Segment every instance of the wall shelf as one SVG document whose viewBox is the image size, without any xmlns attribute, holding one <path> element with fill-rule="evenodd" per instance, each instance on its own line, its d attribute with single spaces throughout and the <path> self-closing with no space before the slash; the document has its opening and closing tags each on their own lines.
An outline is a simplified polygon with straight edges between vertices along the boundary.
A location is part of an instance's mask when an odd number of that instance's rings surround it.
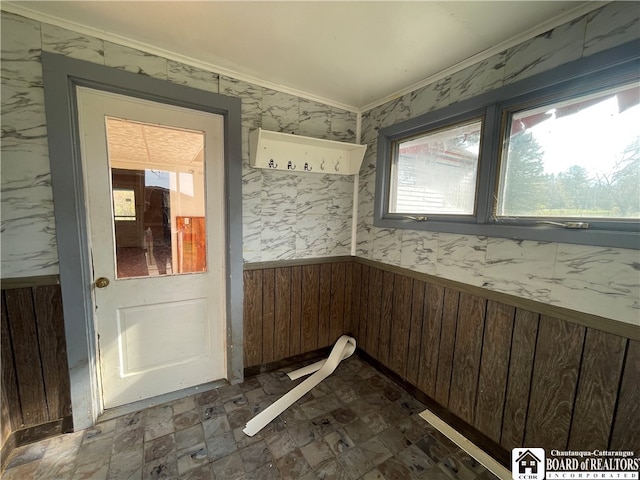
<svg viewBox="0 0 640 480">
<path fill-rule="evenodd" d="M 366 145 L 362 145 L 314 138 L 259 129 L 250 132 L 250 165 L 255 168 L 260 168 L 284 171 L 292 171 L 310 173 L 353 175 L 358 173 L 366 150 Z"/>
</svg>

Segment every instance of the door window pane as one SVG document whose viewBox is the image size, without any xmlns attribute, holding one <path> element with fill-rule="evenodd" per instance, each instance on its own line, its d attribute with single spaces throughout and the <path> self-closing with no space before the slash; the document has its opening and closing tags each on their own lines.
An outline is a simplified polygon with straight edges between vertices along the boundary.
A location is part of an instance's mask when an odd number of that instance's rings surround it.
<svg viewBox="0 0 640 480">
<path fill-rule="evenodd" d="M 390 213 L 471 215 L 475 212 L 476 184 L 482 125 L 481 119 L 466 123 L 459 124 L 402 141 L 397 142 L 395 157 L 392 167 L 390 204 L 389 209 Z"/>
<path fill-rule="evenodd" d="M 123 119 L 107 117 L 106 121 L 109 158 L 112 180 L 117 278 L 124 278 L 206 272 L 206 246 L 204 140 L 204 133 L 136 122 Z"/>
<path fill-rule="evenodd" d="M 633 219 L 640 219 L 640 85 L 635 83 L 618 88 L 513 113 L 510 119 L 510 129 L 504 144 L 496 215 L 518 217 Z"/>
</svg>

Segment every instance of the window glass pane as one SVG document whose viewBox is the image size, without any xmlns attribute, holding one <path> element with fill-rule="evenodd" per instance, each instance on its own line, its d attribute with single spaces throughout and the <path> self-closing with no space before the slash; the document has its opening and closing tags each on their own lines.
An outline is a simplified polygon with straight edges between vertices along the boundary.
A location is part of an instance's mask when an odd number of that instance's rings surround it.
<svg viewBox="0 0 640 480">
<path fill-rule="evenodd" d="M 511 117 L 509 137 L 505 141 L 501 166 L 498 200 L 496 211 L 497 216 L 610 218 L 625 219 L 640 219 L 640 85 L 635 84 L 515 113 Z"/>
<path fill-rule="evenodd" d="M 114 216 L 116 221 L 135 221 L 136 219 L 135 190 L 126 189 L 113 189 Z"/>
<path fill-rule="evenodd" d="M 476 182 L 482 125 L 482 120 L 475 120 L 468 123 L 460 124 L 414 138 L 398 142 L 391 178 L 390 213 L 421 214 L 450 214 L 471 215 L 475 212 Z"/>
<path fill-rule="evenodd" d="M 106 121 L 109 159 L 111 167 L 114 207 L 114 226 L 117 279 L 125 278 L 170 275 L 203 272 L 207 270 L 206 253 L 206 234 L 204 132 L 178 129 L 167 126 L 146 124 L 107 116 Z"/>
</svg>

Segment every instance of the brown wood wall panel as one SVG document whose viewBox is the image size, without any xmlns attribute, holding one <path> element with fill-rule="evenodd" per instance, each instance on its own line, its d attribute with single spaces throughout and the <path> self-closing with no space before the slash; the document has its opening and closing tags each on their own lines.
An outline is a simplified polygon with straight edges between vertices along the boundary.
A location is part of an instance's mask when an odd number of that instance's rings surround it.
<svg viewBox="0 0 640 480">
<path fill-rule="evenodd" d="M 506 449 L 530 445 L 542 446 L 547 449 L 605 449 L 630 449 L 640 450 L 638 434 L 640 411 L 638 406 L 640 367 L 640 350 L 638 342 L 509 305 L 461 290 L 429 283 L 391 269 L 353 262 L 329 262 L 290 267 L 290 296 L 285 295 L 286 274 L 278 270 L 272 280 L 266 272 L 259 281 L 245 274 L 247 289 L 257 288 L 260 301 L 251 303 L 256 294 L 246 293 L 245 310 L 247 326 L 261 321 L 258 332 L 267 333 L 267 337 L 248 341 L 271 343 L 276 361 L 287 352 L 278 346 L 289 336 L 289 355 L 308 352 L 330 344 L 341 334 L 354 333 L 360 349 L 429 396 L 477 431 Z M 270 310 L 276 338 L 269 339 L 264 323 L 269 323 Z M 282 327 L 280 317 L 289 319 L 288 328 Z M 280 307 L 287 300 L 291 310 Z M 269 352 L 267 348 L 258 348 L 259 353 Z M 246 354 L 249 358 L 253 350 L 247 347 Z"/>
<path fill-rule="evenodd" d="M 245 367 L 259 365 L 263 363 L 262 351 L 263 349 L 262 345 L 263 341 L 262 328 L 263 315 L 262 308 L 262 299 L 263 275 L 261 270 L 244 271 L 244 351 Z"/>
<path fill-rule="evenodd" d="M 19 394 L 21 399 L 23 422 L 28 425 L 35 425 L 47 422 L 49 418 L 49 412 L 47 408 L 44 382 L 41 367 L 42 363 L 40 357 L 35 314 L 31 289 L 5 290 L 5 299 L 13 350 Z"/>
<path fill-rule="evenodd" d="M 531 394 L 525 436 L 525 445 L 542 445 L 546 448 L 564 450 L 567 446 L 577 383 L 585 334 L 584 327 L 553 318 L 542 316 L 540 320 L 533 374 Z"/>
<path fill-rule="evenodd" d="M 412 281 L 411 304 L 411 313 L 409 339 L 407 357 L 407 380 L 417 386 L 419 376 L 422 333 L 422 328 L 424 313 L 425 295 L 425 282 L 416 279 Z"/>
<path fill-rule="evenodd" d="M 275 308 L 275 269 L 265 269 L 263 272 L 263 313 L 263 322 L 262 326 L 263 344 L 263 350 L 262 355 L 263 359 L 263 363 L 268 363 L 276 360 L 274 349 Z"/>
<path fill-rule="evenodd" d="M 318 348 L 324 347 L 330 345 L 330 320 L 331 298 L 331 264 L 322 264 L 320 267 L 320 285 L 319 296 L 320 294 L 319 307 L 318 334 Z"/>
<path fill-rule="evenodd" d="M 361 266 L 359 303 L 358 310 L 358 329 L 359 335 L 356 340 L 358 346 L 369 352 L 367 348 L 368 331 L 371 327 L 371 321 L 368 312 L 369 305 L 370 273 L 370 268 L 366 265 Z"/>
<path fill-rule="evenodd" d="M 307 352 L 315 350 L 319 348 L 318 341 L 318 323 L 319 301 L 319 294 L 320 286 L 319 282 L 320 274 L 320 269 L 319 265 L 307 265 L 302 267 L 302 276 L 303 280 L 302 293 L 302 309 L 303 313 L 302 332 L 302 351 Z"/>
<path fill-rule="evenodd" d="M 26 429 L 32 433 L 34 441 L 39 439 L 38 434 L 43 424 L 49 425 L 53 422 L 60 422 L 71 414 L 70 385 L 66 354 L 65 332 L 60 287 L 43 281 L 12 288 L 5 288 L 1 294 L 0 362 L 1 368 L 1 418 L 0 447 L 11 448 L 16 445 L 15 436 L 11 437 L 13 431 Z M 50 277 L 47 282 L 56 280 Z"/>
<path fill-rule="evenodd" d="M 403 378 L 407 379 L 407 361 L 409 346 L 411 323 L 412 293 L 413 282 L 411 278 L 401 275 L 394 275 L 393 306 L 390 329 L 390 339 L 389 362 L 390 367 Z"/>
<path fill-rule="evenodd" d="M 361 310 L 360 277 L 354 282 L 352 265 L 346 261 L 322 264 L 300 265 L 248 270 L 244 271 L 245 291 L 244 301 L 245 315 L 245 368 L 282 360 L 292 356 L 313 351 L 333 344 L 338 337 L 346 333 L 347 325 L 353 325 L 358 328 L 359 320 L 346 319 L 354 310 L 357 316 Z M 356 283 L 358 293 L 354 299 L 353 293 Z M 357 268 L 358 275 L 363 269 Z"/>
<path fill-rule="evenodd" d="M 434 399 L 443 406 L 447 407 L 449 403 L 451 376 L 453 362 L 457 323 L 460 292 L 448 288 L 445 289 L 441 332 L 440 339 L 440 351 L 438 362 L 436 381 L 436 386 Z"/>
<path fill-rule="evenodd" d="M 2 391 L 3 399 L 10 407 L 8 412 L 10 421 L 10 426 L 11 430 L 15 430 L 19 428 L 24 424 L 22 414 L 22 408 L 20 402 L 17 379 L 13 354 L 13 346 L 11 341 L 6 307 L 5 292 L 2 292 L 2 301 L 1 310 L 2 314 L 0 356 L 2 364 Z"/>
<path fill-rule="evenodd" d="M 609 441 L 608 449 L 640 450 L 640 343 L 561 320 L 520 309 L 516 309 L 511 343 L 508 318 L 511 307 L 490 301 L 484 315 L 474 314 L 472 296 L 450 288 L 444 288 L 370 266 L 335 262 L 325 266 L 309 265 L 245 271 L 245 366 L 254 366 L 281 359 L 277 357 L 312 351 L 319 347 L 320 309 L 328 311 L 328 335 L 342 334 L 348 328 L 357 329 L 361 349 L 369 343 L 382 355 L 386 344 L 393 349 L 385 364 L 468 422 L 464 409 L 475 401 L 474 424 L 478 430 L 494 439 L 497 422 L 502 417 L 500 443 L 507 449 L 525 445 L 538 445 L 548 449 L 581 449 L 602 448 L 602 442 Z M 69 412 L 69 393 L 59 286 L 10 289 L 2 291 L 2 417 L 14 429 L 52 421 Z M 460 398 L 464 382 L 458 372 L 469 376 L 471 387 L 463 391 L 469 398 Z M 505 395 L 503 416 L 499 413 L 501 395 Z M 505 351 L 510 350 L 508 366 L 505 370 Z M 466 355 L 477 360 L 465 364 Z M 478 395 L 472 385 L 475 376 Z M 480 324 L 486 325 L 480 335 Z M 353 315 L 348 321 L 348 308 Z"/>
<path fill-rule="evenodd" d="M 425 289 L 421 345 L 419 350 L 420 356 L 419 376 L 416 385 L 424 392 L 432 398 L 436 399 L 436 387 L 441 344 L 441 334 L 444 305 L 445 289 L 440 286 L 426 284 Z"/>
<path fill-rule="evenodd" d="M 298 266 L 291 267 L 291 311 L 290 350 L 290 355 L 293 356 L 302 353 L 301 340 L 302 316 L 302 267 Z"/>
<path fill-rule="evenodd" d="M 606 450 L 608 446 L 614 412 L 621 376 L 626 347 L 627 339 L 596 330 L 588 329 L 586 335 L 582 362 L 576 399 L 574 408 L 568 449 L 595 449 Z"/>
<path fill-rule="evenodd" d="M 68 369 L 61 291 L 58 285 L 37 287 L 33 289 L 33 299 L 38 332 L 39 347 L 42 363 L 43 377 L 50 420 L 61 418 L 71 415 L 70 383 Z"/>
<path fill-rule="evenodd" d="M 273 347 L 274 360 L 286 358 L 290 356 L 290 338 L 291 316 L 291 269 L 287 267 L 283 268 L 276 268 L 274 272 L 275 281 L 274 310 L 274 349 Z"/>
<path fill-rule="evenodd" d="M 525 429 L 534 359 L 535 350 L 538 328 L 539 314 L 523 310 L 517 309 L 515 314 L 509 368 L 507 379 L 507 388 L 501 438 L 500 443 L 505 449 L 509 450 L 523 446 Z"/>
<path fill-rule="evenodd" d="M 345 263 L 336 263 L 331 265 L 330 304 L 330 323 L 329 344 L 332 345 L 342 334 L 345 330 L 344 326 L 345 304 Z"/>
<path fill-rule="evenodd" d="M 320 327 L 319 314 L 323 307 L 329 314 L 328 335 L 340 335 L 348 328 L 357 329 L 360 348 L 369 343 L 384 356 L 385 342 L 392 350 L 385 364 L 468 422 L 467 406 L 475 401 L 475 417 L 472 421 L 478 430 L 495 440 L 498 422 L 502 416 L 500 443 L 508 449 L 524 445 L 578 449 L 603 448 L 601 443 L 609 441 L 608 449 L 640 449 L 640 382 L 640 343 L 564 321 L 517 308 L 510 333 L 509 321 L 514 309 L 490 300 L 484 313 L 479 313 L 484 300 L 450 288 L 445 288 L 369 266 L 335 262 L 324 268 L 323 296 L 321 292 L 322 266 L 310 265 L 245 271 L 245 366 L 260 365 L 280 357 L 317 350 Z M 35 287 L 6 290 L 2 292 L 2 377 L 3 415 L 13 429 L 51 421 L 69 412 L 63 321 L 59 287 Z M 466 374 L 472 387 L 461 390 Z M 500 415 L 500 398 L 504 394 L 504 414 Z M 478 395 L 472 384 L 475 375 Z M 378 312 L 370 307 L 377 302 Z M 348 321 L 349 308 L 354 316 Z"/>
<path fill-rule="evenodd" d="M 354 265 L 352 261 L 348 263 L 344 263 L 345 277 L 344 307 L 343 318 L 343 332 L 355 338 L 357 330 L 357 324 L 356 320 L 352 314 L 353 310 L 353 269 Z"/>
<path fill-rule="evenodd" d="M 364 306 L 368 308 L 367 325 L 365 349 L 371 356 L 377 359 L 379 355 L 380 320 L 382 307 L 383 277 L 383 271 L 372 267 L 369 271 L 369 304 Z"/>
<path fill-rule="evenodd" d="M 474 413 L 483 338 L 484 322 L 486 310 L 486 300 L 482 298 L 461 292 L 459 304 L 457 327 L 449 400 L 449 409 L 460 418 L 472 425 L 474 424 Z"/>
<path fill-rule="evenodd" d="M 389 359 L 391 340 L 391 335 L 393 312 L 393 301 L 395 289 L 394 290 L 395 274 L 384 270 L 383 275 L 383 284 L 381 304 L 380 323 L 378 346 L 378 360 L 387 365 L 389 364 Z"/>
<path fill-rule="evenodd" d="M 640 451 L 640 404 L 638 400 L 640 396 L 640 342 L 633 340 L 629 340 L 626 355 L 623 373 L 609 448 L 611 450 L 633 450 L 637 456 Z"/>
<path fill-rule="evenodd" d="M 505 396 L 513 327 L 515 308 L 489 300 L 487 307 L 479 377 L 475 419 L 475 427 L 496 442 L 500 443 Z"/>
</svg>

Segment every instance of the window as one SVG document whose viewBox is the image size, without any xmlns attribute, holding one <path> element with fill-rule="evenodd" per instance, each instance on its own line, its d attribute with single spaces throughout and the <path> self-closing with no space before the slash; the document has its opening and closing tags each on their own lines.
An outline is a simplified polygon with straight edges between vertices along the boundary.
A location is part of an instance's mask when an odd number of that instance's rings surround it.
<svg viewBox="0 0 640 480">
<path fill-rule="evenodd" d="M 496 217 L 528 217 L 558 219 L 625 219 L 636 220 L 640 218 L 640 83 L 630 84 L 596 93 L 510 113 L 502 150 L 501 169 L 497 200 Z"/>
<path fill-rule="evenodd" d="M 132 189 L 115 189 L 114 187 L 113 192 L 114 214 L 115 221 L 136 221 L 135 191 Z"/>
<path fill-rule="evenodd" d="M 446 127 L 440 130 L 415 137 L 401 140 L 396 143 L 392 175 L 390 212 L 423 215 L 442 214 L 473 215 L 475 208 L 475 198 L 482 118 Z"/>
<path fill-rule="evenodd" d="M 501 88 L 380 130 L 379 134 L 374 220 L 375 226 L 467 234 L 640 249 L 640 55 L 633 42 Z"/>
</svg>

